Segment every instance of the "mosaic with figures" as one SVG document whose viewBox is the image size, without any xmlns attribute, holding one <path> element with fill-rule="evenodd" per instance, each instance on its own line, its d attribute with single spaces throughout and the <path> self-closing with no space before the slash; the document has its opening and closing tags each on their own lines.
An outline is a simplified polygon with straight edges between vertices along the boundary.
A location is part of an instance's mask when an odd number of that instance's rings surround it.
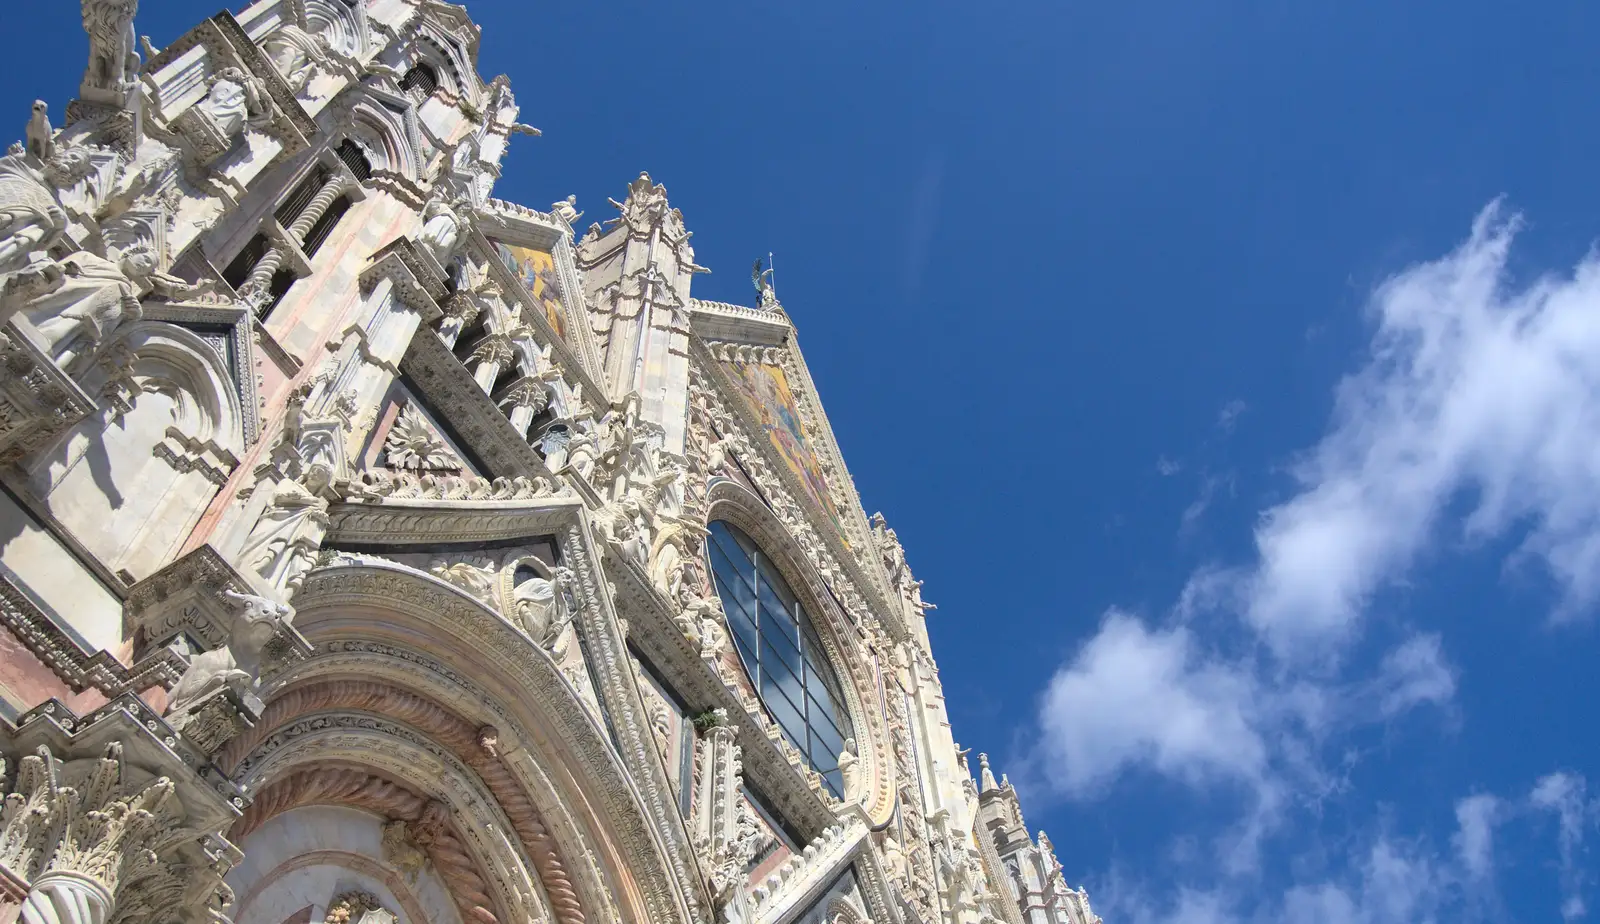
<svg viewBox="0 0 1600 924">
<path fill-rule="evenodd" d="M 799 481 L 812 502 L 826 512 L 843 538 L 842 520 L 830 493 L 811 440 L 800 418 L 796 400 L 784 369 L 773 364 L 727 361 L 726 365 L 736 386 L 759 420 L 761 427 L 784 464 Z"/>
<path fill-rule="evenodd" d="M 542 309 L 547 321 L 558 336 L 566 338 L 566 315 L 562 304 L 554 257 L 547 251 L 495 241 L 494 246 L 500 258 Z"/>
</svg>

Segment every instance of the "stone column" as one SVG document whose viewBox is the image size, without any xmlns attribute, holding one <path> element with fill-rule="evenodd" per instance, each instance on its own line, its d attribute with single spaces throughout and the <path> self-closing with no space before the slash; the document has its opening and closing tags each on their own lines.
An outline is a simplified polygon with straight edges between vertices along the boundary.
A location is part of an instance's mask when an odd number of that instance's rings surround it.
<svg viewBox="0 0 1600 924">
<path fill-rule="evenodd" d="M 515 382 L 501 394 L 497 402 L 519 434 L 526 438 L 533 419 L 547 407 L 550 400 L 548 390 L 544 382 L 534 377 L 523 377 Z"/>
<path fill-rule="evenodd" d="M 326 181 L 303 210 L 286 230 L 287 237 L 297 244 L 303 244 L 307 234 L 339 197 L 349 191 L 353 179 L 346 174 L 336 173 Z M 281 243 L 272 248 L 252 270 L 240 292 L 248 299 L 259 303 L 265 301 L 271 280 L 288 256 L 287 248 Z"/>
<path fill-rule="evenodd" d="M 696 743 L 696 791 L 692 816 L 692 835 L 697 850 L 712 872 L 713 890 L 719 894 L 742 883 L 742 852 L 739 848 L 744 835 L 740 828 L 740 808 L 742 784 L 741 748 L 736 744 L 738 727 L 718 723 L 706 729 Z M 725 712 L 717 717 L 725 721 Z"/>
<path fill-rule="evenodd" d="M 8 807 L 15 806 L 0 827 L 0 862 L 13 877 L 31 883 L 20 911 L 24 924 L 106 924 L 115 910 L 121 886 L 153 871 L 160 861 L 148 846 L 173 828 L 180 812 L 173 781 L 161 776 L 139 787 L 128 787 L 123 777 L 121 744 L 112 744 L 101 757 L 61 764 L 47 746 L 20 760 L 13 792 L 7 796 Z M 74 781 L 76 786 L 62 786 L 64 779 Z"/>
<path fill-rule="evenodd" d="M 507 365 L 514 360 L 514 354 L 504 334 L 491 334 L 475 348 L 467 363 L 474 366 L 473 375 L 480 388 L 487 394 L 491 393 L 495 382 Z"/>
<path fill-rule="evenodd" d="M 448 299 L 442 307 L 445 314 L 437 330 L 437 334 L 447 347 L 453 350 L 464 328 L 479 316 L 481 309 L 475 302 L 472 295 L 462 292 L 457 292 Z"/>
</svg>

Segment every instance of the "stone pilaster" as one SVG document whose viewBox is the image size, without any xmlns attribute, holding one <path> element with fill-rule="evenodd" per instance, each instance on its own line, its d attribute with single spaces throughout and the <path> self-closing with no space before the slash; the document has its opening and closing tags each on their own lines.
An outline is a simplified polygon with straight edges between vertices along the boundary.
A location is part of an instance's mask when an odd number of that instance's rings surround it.
<svg viewBox="0 0 1600 924">
<path fill-rule="evenodd" d="M 745 857 L 741 857 L 741 829 L 742 777 L 741 748 L 736 744 L 738 729 L 725 723 L 706 728 L 696 743 L 696 767 L 695 794 L 692 817 L 692 834 L 697 851 L 711 872 L 713 895 L 721 895 L 741 882 Z"/>
</svg>

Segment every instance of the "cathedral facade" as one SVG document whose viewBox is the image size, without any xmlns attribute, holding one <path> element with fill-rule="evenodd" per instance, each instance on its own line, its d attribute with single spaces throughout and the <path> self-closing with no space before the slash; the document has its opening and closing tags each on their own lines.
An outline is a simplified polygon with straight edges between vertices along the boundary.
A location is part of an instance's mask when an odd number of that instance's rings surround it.
<svg viewBox="0 0 1600 924">
<path fill-rule="evenodd" d="M 435 0 L 265 0 L 206 20 L 164 49 L 138 36 L 136 0 L 81 0 L 89 54 L 76 99 L 60 114 L 37 102 L 0 175 L 0 924 L 879 924 L 1099 924 L 1082 891 L 1068 887 L 1047 837 L 1027 829 L 1015 790 L 955 743 L 925 625 L 926 605 L 893 528 L 861 507 L 784 310 L 758 264 L 750 307 L 694 299 L 691 236 L 662 186 L 640 174 L 585 229 L 574 198 L 541 211 L 492 197 L 509 138 L 527 132 L 506 76 L 485 81 L 475 69 L 480 32 L 464 8 Z"/>
</svg>

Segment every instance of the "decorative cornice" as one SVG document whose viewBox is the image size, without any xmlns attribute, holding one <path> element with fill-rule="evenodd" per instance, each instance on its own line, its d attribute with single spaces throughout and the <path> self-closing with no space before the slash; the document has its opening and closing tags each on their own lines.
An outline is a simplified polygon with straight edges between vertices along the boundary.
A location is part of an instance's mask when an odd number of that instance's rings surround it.
<svg viewBox="0 0 1600 924">
<path fill-rule="evenodd" d="M 129 670 L 109 652 L 103 650 L 90 654 L 52 620 L 6 577 L 0 575 L 0 624 L 9 630 L 43 663 L 76 693 L 92 687 L 110 699 L 128 691 L 141 691 L 153 686 L 171 686 L 183 672 L 184 664 L 175 653 L 164 649 L 141 661 Z"/>
<path fill-rule="evenodd" d="M 330 527 L 325 544 L 335 547 L 355 547 L 411 545 L 426 546 L 443 543 L 499 541 L 547 536 L 572 525 L 579 516 L 584 503 L 575 497 L 550 496 L 531 500 L 461 500 L 387 499 L 335 505 L 329 509 Z"/>
<path fill-rule="evenodd" d="M 688 306 L 691 328 L 696 335 L 706 340 L 730 340 L 765 346 L 780 346 L 794 329 L 782 312 L 749 308 L 727 303 L 691 299 Z"/>
<path fill-rule="evenodd" d="M 490 470 L 486 474 L 493 477 L 553 477 L 538 454 L 515 428 L 496 404 L 478 386 L 473 377 L 431 329 L 419 329 L 413 336 L 400 365 L 402 372 L 416 385 L 436 419 L 449 422 L 454 433 Z"/>
<path fill-rule="evenodd" d="M 405 238 L 399 238 L 374 253 L 358 278 L 362 293 L 369 293 L 379 280 L 390 279 L 399 303 L 417 312 L 425 323 L 431 323 L 444 315 L 437 301 L 445 296 L 444 278 L 420 256 L 414 244 Z"/>
</svg>

